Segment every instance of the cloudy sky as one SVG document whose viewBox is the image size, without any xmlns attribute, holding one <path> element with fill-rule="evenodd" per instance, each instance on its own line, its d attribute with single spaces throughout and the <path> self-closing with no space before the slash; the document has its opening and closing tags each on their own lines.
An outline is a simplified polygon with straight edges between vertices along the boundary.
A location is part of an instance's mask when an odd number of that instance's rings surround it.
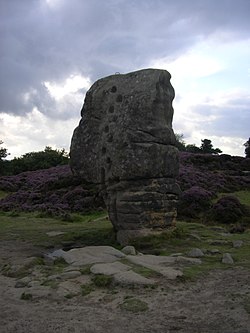
<svg viewBox="0 0 250 333">
<path fill-rule="evenodd" d="M 95 80 L 116 72 L 125 73 L 144 68 L 160 68 L 168 70 L 172 76 L 171 82 L 176 92 L 173 128 L 178 133 L 183 133 L 187 143 L 194 143 L 200 147 L 201 139 L 210 138 L 214 146 L 220 148 L 224 153 L 244 156 L 244 144 L 250 135 L 250 0 L 104 0 L 0 0 L 0 85 L 0 139 L 11 154 L 10 158 L 32 151 L 42 150 L 47 146 L 60 149 L 64 148 L 68 151 L 73 130 L 80 120 L 80 111 L 86 91 Z"/>
</svg>

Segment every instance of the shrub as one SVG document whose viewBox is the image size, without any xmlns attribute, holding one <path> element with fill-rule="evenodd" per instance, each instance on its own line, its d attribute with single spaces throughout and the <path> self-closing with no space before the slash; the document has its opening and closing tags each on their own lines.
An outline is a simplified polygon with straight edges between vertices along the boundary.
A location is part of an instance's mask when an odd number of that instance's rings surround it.
<svg viewBox="0 0 250 333">
<path fill-rule="evenodd" d="M 147 303 L 139 299 L 133 298 L 128 298 L 121 304 L 120 305 L 121 309 L 129 311 L 135 313 L 147 311 L 149 308 Z"/>
<path fill-rule="evenodd" d="M 96 275 L 92 278 L 93 283 L 98 287 L 107 287 L 111 285 L 109 284 L 111 284 L 113 280 L 112 276 L 111 276 L 100 274 Z"/>
<path fill-rule="evenodd" d="M 228 195 L 221 198 L 213 205 L 209 213 L 210 218 L 215 221 L 228 224 L 234 223 L 240 220 L 244 215 L 244 207 L 236 197 Z"/>
<path fill-rule="evenodd" d="M 199 217 L 202 212 L 204 212 L 210 208 L 211 204 L 211 200 L 214 196 L 215 195 L 211 192 L 201 187 L 197 186 L 194 186 L 189 189 L 183 192 L 180 198 L 178 205 L 178 213 L 179 215 L 188 217 L 195 218 Z"/>
</svg>

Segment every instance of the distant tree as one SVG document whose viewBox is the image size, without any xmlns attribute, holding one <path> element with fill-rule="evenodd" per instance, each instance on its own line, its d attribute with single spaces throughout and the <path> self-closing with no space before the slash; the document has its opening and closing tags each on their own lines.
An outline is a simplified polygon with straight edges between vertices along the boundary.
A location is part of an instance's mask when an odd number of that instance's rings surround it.
<svg viewBox="0 0 250 333">
<path fill-rule="evenodd" d="M 200 148 L 198 147 L 194 144 L 190 144 L 186 145 L 186 151 L 192 153 L 200 153 Z"/>
<path fill-rule="evenodd" d="M 217 155 L 218 154 L 223 152 L 218 148 L 215 148 L 214 150 L 212 143 L 211 144 L 211 140 L 208 139 L 205 139 L 201 140 L 202 143 L 200 147 L 200 152 L 206 154 L 215 154 Z"/>
<path fill-rule="evenodd" d="M 181 132 L 181 134 L 175 133 L 176 141 L 176 145 L 180 152 L 181 151 L 185 151 L 186 149 L 186 144 L 184 140 L 184 136 Z"/>
<path fill-rule="evenodd" d="M 27 153 L 22 156 L 18 158 L 14 158 L 11 162 L 11 166 L 10 166 L 12 174 L 17 174 L 21 172 L 28 171 L 32 171 L 42 169 L 46 169 L 55 166 L 60 165 L 67 164 L 69 160 L 68 154 L 66 153 L 64 149 L 60 150 L 54 150 L 50 147 L 46 146 L 44 151 L 33 152 Z"/>
<path fill-rule="evenodd" d="M 10 155 L 7 151 L 7 149 L 2 147 L 0 149 L 0 175 L 5 175 L 7 171 L 9 163 L 10 162 L 4 159 L 9 155 Z M 2 143 L 4 142 L 0 140 L 0 145 L 4 144 Z"/>
<path fill-rule="evenodd" d="M 246 158 L 250 158 L 250 137 L 247 142 L 244 143 L 245 148 L 245 152 Z"/>
<path fill-rule="evenodd" d="M 2 148 L 1 146 L 0 151 L 0 160 L 2 160 L 8 156 L 10 154 L 8 153 L 6 148 Z M 0 140 L 0 145 L 4 144 L 2 143 L 4 142 Z"/>
</svg>

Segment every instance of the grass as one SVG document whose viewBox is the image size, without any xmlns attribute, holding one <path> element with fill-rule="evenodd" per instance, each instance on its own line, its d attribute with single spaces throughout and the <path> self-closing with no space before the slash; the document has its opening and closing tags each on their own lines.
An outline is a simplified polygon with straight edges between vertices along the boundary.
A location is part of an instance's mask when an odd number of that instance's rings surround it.
<svg viewBox="0 0 250 333">
<path fill-rule="evenodd" d="M 38 218 L 36 213 L 21 213 L 17 216 L 11 216 L 11 213 L 0 212 L 0 240 L 20 240 L 30 242 L 34 245 L 46 247 L 48 248 L 58 246 L 69 241 L 84 245 L 111 245 L 117 245 L 115 241 L 115 237 L 111 223 L 106 217 L 107 216 L 106 212 L 96 212 L 84 215 L 76 214 L 73 215 L 74 219 L 71 221 L 62 221 L 52 218 Z M 46 233 L 52 231 L 62 231 L 64 234 L 52 237 L 49 237 Z"/>
<path fill-rule="evenodd" d="M 238 198 L 241 203 L 242 204 L 243 204 L 250 207 L 250 191 L 248 190 L 241 190 L 243 191 L 239 191 L 231 193 L 219 193 L 219 198 L 223 197 L 224 196 L 232 195 Z"/>
<path fill-rule="evenodd" d="M 16 278 L 22 278 L 28 276 L 33 267 L 38 266 L 44 266 L 44 262 L 43 258 L 39 257 L 35 257 L 31 262 L 27 263 L 22 266 L 18 266 L 16 267 L 9 264 L 6 264 L 1 267 L 1 273 L 6 276 Z"/>
<path fill-rule="evenodd" d="M 128 297 L 130 298 L 125 298 L 124 302 L 120 304 L 121 309 L 131 312 L 136 313 L 140 312 L 144 312 L 148 310 L 148 304 L 145 302 L 139 299 L 131 297 L 132 298 Z"/>
<path fill-rule="evenodd" d="M 91 284 L 87 284 L 81 285 L 81 295 L 84 296 L 85 296 L 89 294 L 93 291 L 95 290 L 95 288 L 93 284 L 94 283 L 89 283 Z"/>
<path fill-rule="evenodd" d="M 31 293 L 27 293 L 23 292 L 21 295 L 20 299 L 23 300 L 32 300 L 33 296 Z"/>
<path fill-rule="evenodd" d="M 160 255 L 169 255 L 175 253 L 181 253 L 185 256 L 192 248 L 197 248 L 209 250 L 220 250 L 218 254 L 203 256 L 201 265 L 194 265 L 184 269 L 184 279 L 192 279 L 213 269 L 225 269 L 229 267 L 221 263 L 222 253 L 229 252 L 234 260 L 234 266 L 239 266 L 250 269 L 249 247 L 250 243 L 250 230 L 246 230 L 244 233 L 232 234 L 227 234 L 223 231 L 227 226 L 223 225 L 221 229 L 216 229 L 214 225 L 206 225 L 199 223 L 192 223 L 184 221 L 178 221 L 176 227 L 161 234 L 144 237 L 133 241 L 132 243 L 139 252 Z M 77 244 L 78 246 L 95 245 L 109 245 L 120 248 L 115 239 L 115 235 L 111 223 L 107 218 L 106 212 L 98 212 L 82 215 L 77 214 L 72 221 L 61 221 L 57 219 L 37 217 L 37 213 L 21 213 L 17 216 L 11 216 L 11 213 L 2 213 L 0 215 L 0 240 L 24 240 L 34 245 L 44 247 L 62 247 L 66 243 Z M 60 273 L 67 264 L 56 259 L 54 266 L 45 266 L 42 258 L 37 258 L 31 265 L 40 265 L 43 272 L 48 276 L 54 274 Z M 20 277 L 25 276 L 29 273 L 30 267 L 26 267 L 16 272 L 12 272 L 10 267 L 7 265 L 2 268 L 2 272 L 6 275 L 14 275 Z M 101 276 L 96 275 L 92 282 L 95 286 L 106 287 L 111 283 L 111 277 Z M 133 270 L 146 277 L 153 277 L 157 274 L 148 269 L 140 267 L 133 267 Z M 243 245 L 239 248 L 233 248 L 232 243 L 235 240 L 243 240 Z M 65 234 L 50 237 L 46 234 L 50 231 L 60 231 Z M 82 268 L 82 274 L 89 274 L 90 270 L 88 266 Z M 240 191 L 241 195 L 250 193 L 247 191 Z M 245 200 L 248 200 L 246 195 Z"/>
<path fill-rule="evenodd" d="M 9 193 L 4 191 L 0 190 L 0 199 L 2 199 L 6 197 Z"/>
<path fill-rule="evenodd" d="M 98 274 L 94 276 L 93 275 L 92 282 L 93 282 L 95 286 L 100 287 L 106 287 L 110 286 L 113 280 L 113 277 L 111 276 L 106 275 L 102 274 Z"/>
</svg>

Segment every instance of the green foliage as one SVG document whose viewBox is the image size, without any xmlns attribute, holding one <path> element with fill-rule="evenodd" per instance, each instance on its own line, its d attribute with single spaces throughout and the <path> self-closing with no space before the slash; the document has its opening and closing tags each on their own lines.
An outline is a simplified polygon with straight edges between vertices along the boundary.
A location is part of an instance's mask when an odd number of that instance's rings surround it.
<svg viewBox="0 0 250 333">
<path fill-rule="evenodd" d="M 81 295 L 84 296 L 88 295 L 89 294 L 93 291 L 95 290 L 95 288 L 93 284 L 91 283 L 89 284 L 87 284 L 81 285 Z"/>
<path fill-rule="evenodd" d="M 250 139 L 249 137 L 248 142 L 247 140 L 244 144 L 245 148 L 245 152 L 246 158 L 250 158 Z"/>
<path fill-rule="evenodd" d="M 82 267 L 81 267 L 80 271 L 82 275 L 88 275 L 92 272 L 90 270 L 91 266 L 90 263 L 89 265 L 85 265 Z"/>
<path fill-rule="evenodd" d="M 2 148 L 1 146 L 0 151 L 0 161 L 1 161 L 9 155 L 9 153 L 8 153 L 6 148 Z M 3 144 L 3 141 L 0 140 L 0 145 Z"/>
<path fill-rule="evenodd" d="M 9 155 L 10 155 L 7 151 L 7 149 L 2 147 L 0 149 L 0 175 L 5 175 L 6 173 L 7 168 L 10 162 L 4 159 Z M 4 142 L 0 140 L 0 145 L 4 144 L 2 143 Z"/>
<path fill-rule="evenodd" d="M 176 145 L 180 152 L 181 151 L 185 151 L 186 149 L 186 144 L 184 140 L 184 135 L 182 134 L 175 133 L 176 143 Z"/>
<path fill-rule="evenodd" d="M 5 191 L 0 190 L 0 199 L 1 199 L 7 196 L 9 193 Z"/>
<path fill-rule="evenodd" d="M 223 152 L 218 148 L 216 148 L 214 149 L 212 144 L 211 141 L 212 140 L 206 139 L 201 140 L 202 143 L 200 147 L 198 147 L 194 144 L 186 144 L 184 140 L 184 136 L 185 135 L 176 133 L 175 135 L 176 141 L 176 147 L 180 150 L 178 151 L 183 151 L 193 153 L 214 154 L 216 155 Z M 247 144 L 246 142 L 245 146 Z"/>
<path fill-rule="evenodd" d="M 148 304 L 145 302 L 139 299 L 133 298 L 126 298 L 123 303 L 120 305 L 121 309 L 123 309 L 127 311 L 134 312 L 132 313 L 144 312 L 148 310 Z"/>
<path fill-rule="evenodd" d="M 218 154 L 223 152 L 218 148 L 215 148 L 214 150 L 212 143 L 211 144 L 211 140 L 208 139 L 204 139 L 200 141 L 202 142 L 200 149 L 200 153 L 209 154 L 215 154 L 217 155 Z"/>
<path fill-rule="evenodd" d="M 92 279 L 92 283 L 93 282 L 95 286 L 100 287 L 106 287 L 110 286 L 113 280 L 112 276 L 105 275 L 101 274 L 97 274 L 99 275 L 95 275 Z"/>
<path fill-rule="evenodd" d="M 16 174 L 27 171 L 32 171 L 41 169 L 45 169 L 59 165 L 67 164 L 69 160 L 68 154 L 66 153 L 64 149 L 59 150 L 55 149 L 55 150 L 50 147 L 45 147 L 44 151 L 33 152 L 27 153 L 22 156 L 18 158 L 14 158 L 14 159 L 10 161 L 9 170 L 9 174 Z"/>
<path fill-rule="evenodd" d="M 165 231 L 158 234 L 145 236 L 143 237 L 139 237 L 133 240 L 131 240 L 130 244 L 134 246 L 135 248 L 139 250 L 146 251 L 150 249 L 150 253 L 158 255 L 159 254 L 160 254 L 159 248 L 160 249 L 165 245 L 169 243 L 173 240 L 178 240 L 185 239 L 187 235 L 187 234 L 184 228 L 179 224 L 178 223 L 177 227 Z"/>
<path fill-rule="evenodd" d="M 37 217 L 37 213 L 22 213 L 18 216 L 12 216 L 8 213 L 0 212 L 1 216 L 0 221 L 0 241 L 3 239 L 8 240 L 15 239 L 28 241 L 35 245 L 46 247 L 62 246 L 66 242 L 76 243 L 78 246 L 97 245 L 104 245 L 117 246 L 115 239 L 115 235 L 110 221 L 106 219 L 107 212 L 90 213 L 82 215 L 82 220 L 74 222 L 63 222 L 55 218 L 41 218 Z M 59 231 L 64 233 L 57 236 L 48 236 L 46 233 L 50 231 Z"/>
<path fill-rule="evenodd" d="M 20 299 L 23 300 L 32 300 L 33 297 L 31 293 L 25 293 L 24 291 L 21 295 Z"/>
<path fill-rule="evenodd" d="M 200 153 L 200 148 L 198 147 L 194 144 L 188 144 L 186 147 L 186 152 L 195 153 Z"/>
</svg>

